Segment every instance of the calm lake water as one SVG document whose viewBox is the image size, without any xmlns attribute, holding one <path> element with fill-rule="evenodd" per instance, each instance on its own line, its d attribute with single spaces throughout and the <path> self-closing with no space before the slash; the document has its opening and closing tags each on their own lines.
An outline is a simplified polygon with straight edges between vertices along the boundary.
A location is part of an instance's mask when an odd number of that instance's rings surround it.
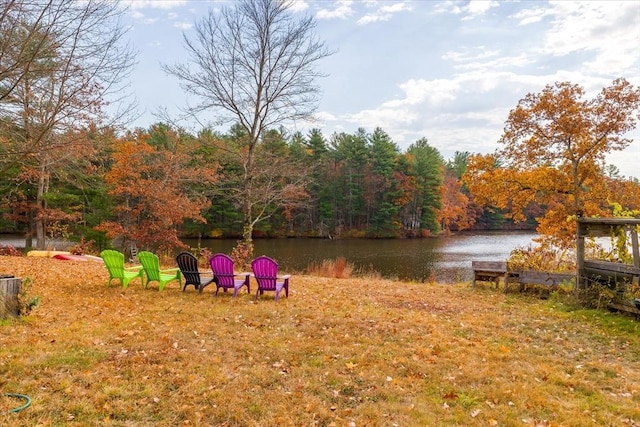
<svg viewBox="0 0 640 427">
<path fill-rule="evenodd" d="M 454 282 L 471 280 L 471 260 L 505 260 L 514 248 L 531 246 L 535 234 L 519 232 L 492 232 L 454 235 L 446 237 L 415 239 L 356 239 L 340 240 L 318 239 L 254 239 L 255 256 L 266 255 L 277 260 L 282 270 L 288 272 L 302 272 L 311 264 L 327 259 L 334 260 L 339 257 L 343 257 L 361 272 L 374 270 L 386 278 L 421 281 L 427 281 L 433 275 L 438 282 Z M 201 240 L 200 245 L 213 251 L 229 253 L 236 242 L 235 240 Z M 193 247 L 198 247 L 198 240 L 187 240 L 186 243 Z"/>
<path fill-rule="evenodd" d="M 318 239 L 254 239 L 255 255 L 267 255 L 277 260 L 282 271 L 290 273 L 303 272 L 310 264 L 319 263 L 326 259 L 334 260 L 339 257 L 343 257 L 359 271 L 376 271 L 386 278 L 420 281 L 428 281 L 432 276 L 439 282 L 471 281 L 471 260 L 505 260 L 514 248 L 531 246 L 535 234 L 519 232 L 488 232 L 486 233 L 467 233 L 446 237 L 415 239 L 356 239 L 340 240 Z M 229 253 L 237 240 L 208 239 L 200 241 L 200 246 L 209 248 L 213 252 Z M 24 239 L 19 236 L 0 235 L 0 244 L 24 247 Z M 199 244 L 197 240 L 185 240 L 185 243 L 195 248 Z"/>
</svg>

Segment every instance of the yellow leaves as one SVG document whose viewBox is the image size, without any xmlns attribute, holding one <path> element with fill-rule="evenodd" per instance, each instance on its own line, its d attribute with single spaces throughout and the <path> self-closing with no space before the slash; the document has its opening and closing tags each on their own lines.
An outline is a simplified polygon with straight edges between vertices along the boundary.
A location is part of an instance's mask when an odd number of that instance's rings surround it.
<svg viewBox="0 0 640 427">
<path fill-rule="evenodd" d="M 584 100 L 584 89 L 567 81 L 546 86 L 540 94 L 528 94 L 509 115 L 500 141 L 504 147 L 495 155 L 471 156 L 468 161 L 468 168 L 464 178 L 472 196 L 477 203 L 510 210 L 515 221 L 524 219 L 523 211 L 533 202 L 549 209 L 544 213 L 546 227 L 541 226 L 539 232 L 565 239 L 568 228 L 553 224 L 549 217 L 551 210 L 553 216 L 563 218 L 573 215 L 604 215 L 608 194 L 623 187 L 603 174 L 603 158 L 611 151 L 625 148 L 630 142 L 623 135 L 636 126 L 637 118 L 635 112 L 640 104 L 640 89 L 635 88 L 623 79 L 617 79 L 596 98 Z M 634 192 L 624 188 L 623 193 L 633 200 L 632 206 L 636 210 L 640 203 L 637 185 Z M 617 194 L 616 200 L 624 199 Z"/>
<path fill-rule="evenodd" d="M 473 224 L 475 219 L 471 216 L 468 210 L 470 200 L 462 191 L 462 183 L 453 176 L 448 174 L 445 177 L 442 189 L 442 207 L 438 213 L 438 222 L 443 225 L 444 230 L 450 230 L 452 225 L 455 225 L 457 230 L 462 230 L 468 228 Z"/>
</svg>

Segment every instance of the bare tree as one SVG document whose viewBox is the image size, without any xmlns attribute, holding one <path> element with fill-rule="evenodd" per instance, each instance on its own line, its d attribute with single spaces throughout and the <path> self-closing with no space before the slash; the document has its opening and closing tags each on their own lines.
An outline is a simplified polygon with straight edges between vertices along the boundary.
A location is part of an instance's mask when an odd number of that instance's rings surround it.
<svg viewBox="0 0 640 427">
<path fill-rule="evenodd" d="M 49 176 L 60 166 L 77 154 L 90 152 L 91 141 L 82 136 L 81 128 L 112 124 L 104 108 L 109 100 L 119 102 L 126 93 L 127 77 L 135 62 L 134 53 L 124 41 L 125 31 L 118 21 L 124 10 L 116 3 L 109 0 L 86 0 L 81 2 L 61 0 L 22 2 L 24 9 L 12 20 L 16 26 L 9 41 L 2 39 L 4 60 L 13 66 L 13 71 L 2 76 L 0 91 L 4 96 L 0 103 L 0 151 L 2 155 L 0 162 L 0 174 L 17 165 L 23 170 L 17 176 L 27 176 L 36 189 L 33 215 L 39 247 L 44 245 L 47 218 L 46 193 L 49 187 Z"/>
<path fill-rule="evenodd" d="M 47 14 L 55 20 L 61 18 L 58 10 L 56 10 L 52 1 L 35 2 L 31 0 L 7 0 L 1 2 L 0 9 L 0 81 L 3 85 L 0 89 L 0 102 L 10 95 L 16 86 L 29 71 L 32 64 L 41 52 L 50 31 L 53 27 L 43 25 Z M 15 42 L 20 39 L 20 43 Z"/>
<path fill-rule="evenodd" d="M 265 194 L 258 194 L 258 182 L 269 182 L 268 178 L 258 176 L 274 169 L 256 167 L 257 147 L 265 131 L 291 121 L 310 119 L 317 108 L 319 89 L 314 80 L 323 75 L 316 70 L 317 62 L 331 54 L 317 38 L 314 32 L 316 24 L 314 18 L 308 17 L 296 20 L 290 10 L 291 2 L 280 0 L 242 0 L 233 7 L 223 8 L 220 12 L 212 11 L 195 26 L 194 38 L 184 35 L 184 42 L 190 58 L 188 63 L 164 67 L 167 72 L 179 78 L 185 91 L 199 98 L 199 103 L 188 108 L 188 112 L 196 116 L 204 112 L 216 114 L 218 124 L 236 122 L 245 132 L 237 151 L 242 161 L 243 175 L 237 199 L 242 204 L 243 222 L 243 242 L 252 250 L 252 229 L 256 222 L 256 200 L 263 198 Z"/>
<path fill-rule="evenodd" d="M 41 149 L 47 137 L 53 133 L 60 133 L 92 124 L 112 125 L 115 120 L 131 112 L 132 104 L 121 103 L 127 96 L 127 78 L 135 62 L 135 53 L 124 41 L 125 30 L 119 20 L 124 10 L 115 2 L 108 0 L 87 0 L 82 2 L 59 0 L 11 0 L 3 7 L 0 22 L 3 31 L 0 37 L 0 99 L 0 113 L 4 127 L 2 137 L 3 161 L 0 161 L 0 173 L 5 172 L 9 167 Z M 104 107 L 108 102 L 121 105 L 122 109 L 114 112 L 107 118 Z M 31 122 L 37 121 L 37 125 L 28 129 L 23 125 L 28 115 Z"/>
</svg>

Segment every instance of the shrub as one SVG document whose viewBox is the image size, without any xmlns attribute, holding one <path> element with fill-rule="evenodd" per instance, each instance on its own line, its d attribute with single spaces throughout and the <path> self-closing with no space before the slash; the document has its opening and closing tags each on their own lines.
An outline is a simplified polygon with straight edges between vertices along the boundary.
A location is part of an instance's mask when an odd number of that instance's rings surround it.
<svg viewBox="0 0 640 427">
<path fill-rule="evenodd" d="M 22 256 L 23 254 L 22 252 L 11 245 L 3 246 L 5 245 L 0 245 L 0 255 L 5 256 Z"/>
<path fill-rule="evenodd" d="M 350 263 L 345 260 L 347 259 L 343 257 L 339 257 L 334 260 L 325 259 L 320 263 L 312 263 L 306 269 L 308 274 L 314 276 L 336 278 L 347 278 L 351 277 L 355 267 Z"/>
<path fill-rule="evenodd" d="M 91 240 L 88 241 L 87 242 L 83 236 L 78 243 L 73 246 L 68 250 L 74 255 L 95 254 L 99 253 L 95 246 L 95 242 Z"/>
<path fill-rule="evenodd" d="M 530 246 L 517 248 L 512 251 L 508 260 L 509 270 L 536 270 L 554 272 L 568 272 L 575 271 L 576 265 L 575 254 L 566 250 L 562 250 L 552 244 L 550 240 L 541 237 L 537 242 L 538 246 Z"/>
<path fill-rule="evenodd" d="M 253 246 L 250 242 L 248 245 L 245 241 L 238 241 L 236 246 L 232 249 L 231 253 L 231 257 L 234 261 L 237 268 L 244 270 L 248 270 L 250 267 L 250 263 L 253 256 Z"/>
</svg>

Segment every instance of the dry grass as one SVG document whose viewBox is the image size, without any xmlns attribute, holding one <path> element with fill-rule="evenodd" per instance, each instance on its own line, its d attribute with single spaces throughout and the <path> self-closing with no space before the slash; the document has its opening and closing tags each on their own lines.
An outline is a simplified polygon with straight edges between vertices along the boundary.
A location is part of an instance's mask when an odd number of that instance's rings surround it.
<svg viewBox="0 0 640 427">
<path fill-rule="evenodd" d="M 326 259 L 319 263 L 313 263 L 307 267 L 307 274 L 313 276 L 319 277 L 338 278 L 342 279 L 351 278 L 354 271 L 354 265 L 346 261 L 346 257 L 339 257 L 334 260 Z"/>
<path fill-rule="evenodd" d="M 126 289 L 105 286 L 108 275 L 102 264 L 32 258 L 0 257 L 0 271 L 34 279 L 30 294 L 41 296 L 41 305 L 28 317 L 0 322 L 0 393 L 21 393 L 33 398 L 30 408 L 8 415 L 8 409 L 21 403 L 5 397 L 0 399 L 0 426 L 110 425 L 115 426 L 529 426 L 637 426 L 640 422 L 640 325 L 634 320 L 604 313 L 562 310 L 561 305 L 488 289 L 471 289 L 469 285 L 430 285 L 373 279 L 334 279 L 303 276 L 292 277 L 290 297 L 275 303 L 271 292 L 255 302 L 244 291 L 236 300 L 226 293 L 214 298 L 210 286 L 202 296 L 191 289 L 184 294 L 174 282 L 160 294 L 155 287 L 145 290 L 136 281 Z"/>
</svg>

